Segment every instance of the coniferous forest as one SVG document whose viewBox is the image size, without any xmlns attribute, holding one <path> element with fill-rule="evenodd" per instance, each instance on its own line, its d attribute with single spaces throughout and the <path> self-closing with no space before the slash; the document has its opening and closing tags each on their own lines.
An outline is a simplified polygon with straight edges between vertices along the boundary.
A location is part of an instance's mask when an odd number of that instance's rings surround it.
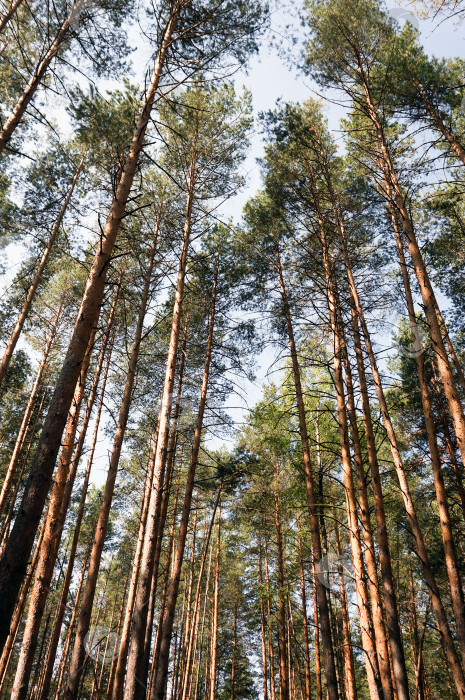
<svg viewBox="0 0 465 700">
<path fill-rule="evenodd" d="M 463 42 L 464 0 L 417 0 L 403 8 L 375 0 L 120 0 L 0 0 L 0 699 L 29 700 L 465 700 L 465 58 L 430 52 L 423 27 L 447 26 Z M 244 88 L 245 77 L 259 59 L 271 74 L 278 62 L 302 85 L 303 100 L 271 99 L 266 110 L 256 108 L 257 79 Z M 250 162 L 260 175 L 251 183 Z"/>
</svg>

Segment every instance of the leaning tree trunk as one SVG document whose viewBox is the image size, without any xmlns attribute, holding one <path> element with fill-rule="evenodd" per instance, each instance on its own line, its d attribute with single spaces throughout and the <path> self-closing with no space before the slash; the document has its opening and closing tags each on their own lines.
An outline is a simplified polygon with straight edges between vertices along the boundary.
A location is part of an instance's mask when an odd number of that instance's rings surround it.
<svg viewBox="0 0 465 700">
<path fill-rule="evenodd" d="M 72 407 L 68 419 L 64 442 L 45 519 L 45 532 L 42 541 L 30 603 L 13 687 L 11 695 L 11 700 L 26 700 L 34 657 L 40 626 L 52 580 L 62 534 L 66 513 L 62 513 L 64 494 L 75 444 L 75 440 L 81 405 L 85 389 L 87 374 L 92 354 L 95 332 L 91 336 L 88 348 L 82 365 L 79 379 L 75 390 Z"/>
<path fill-rule="evenodd" d="M 13 1 L 10 7 L 0 19 L 0 32 L 2 32 L 8 23 L 16 13 L 20 6 L 24 0 L 13 0 Z"/>
<path fill-rule="evenodd" d="M 73 538 L 57 614 L 50 642 L 41 692 L 36 700 L 47 700 L 53 675 L 54 665 L 67 603 L 68 596 L 72 578 L 83 517 L 91 470 L 93 462 L 102 412 L 114 338 L 114 334 L 110 343 L 106 365 L 102 381 L 100 396 L 88 459 L 82 487 L 78 509 L 74 523 Z M 104 353 L 106 344 L 106 338 L 101 346 Z M 97 371 L 99 373 L 100 359 L 104 361 L 102 356 L 99 360 Z M 109 321 L 109 329 L 111 326 L 111 321 Z M 75 454 L 74 460 L 78 459 Z"/>
<path fill-rule="evenodd" d="M 193 443 L 189 465 L 183 506 L 176 550 L 167 598 L 166 606 L 163 618 L 160 622 L 161 628 L 161 641 L 158 667 L 155 673 L 152 691 L 152 700 L 163 700 L 168 672 L 170 651 L 174 618 L 177 600 L 191 505 L 195 474 L 200 450 L 204 416 L 213 348 L 213 335 L 215 320 L 217 282 L 219 261 L 218 256 L 216 265 L 214 281 L 212 291 L 211 308 L 203 377 L 198 411 Z"/>
<path fill-rule="evenodd" d="M 276 246 L 277 275 L 283 304 L 283 310 L 286 323 L 291 355 L 299 421 L 299 426 L 304 462 L 304 468 L 307 497 L 309 509 L 312 545 L 312 554 L 316 561 L 320 561 L 323 555 L 314 484 L 311 466 L 310 448 L 307 429 L 300 370 L 289 304 L 281 266 L 278 243 Z M 328 700 L 338 700 L 338 686 L 333 645 L 331 635 L 331 625 L 327 592 L 322 582 L 317 578 L 315 583 L 316 587 L 319 614 L 323 644 L 323 653 L 325 666 Z"/>
<path fill-rule="evenodd" d="M 71 199 L 84 162 L 85 157 L 85 153 L 81 159 L 67 194 L 64 200 L 43 252 L 32 281 L 30 285 L 15 324 L 0 362 L 0 386 L 1 386 L 23 328 L 25 322 L 28 316 L 39 284 L 42 278 L 44 270 Z"/>
<path fill-rule="evenodd" d="M 59 319 L 62 311 L 63 303 L 61 302 L 55 316 L 51 330 L 45 346 L 39 367 L 37 371 L 34 383 L 24 413 L 23 418 L 10 461 L 7 470 L 0 495 L 0 516 L 3 511 L 10 487 L 13 480 L 17 465 L 26 437 L 33 411 L 36 397 L 40 386 L 49 355 L 56 333 Z"/>
<path fill-rule="evenodd" d="M 65 700 L 73 700 L 77 699 L 85 652 L 84 640 L 90 626 L 92 609 L 97 581 L 107 528 L 119 464 L 130 408 L 135 380 L 144 323 L 147 309 L 160 222 L 158 216 L 148 259 L 143 289 L 138 316 L 125 384 L 110 460 L 99 517 L 95 533 L 87 580 L 85 586 L 68 678 L 64 695 Z"/>
<path fill-rule="evenodd" d="M 441 328 L 436 310 L 438 305 L 425 263 L 418 243 L 408 207 L 391 156 L 380 119 L 372 99 L 368 84 L 365 77 L 364 84 L 364 91 L 368 109 L 368 113 L 378 145 L 383 176 L 388 186 L 388 193 L 390 200 L 399 214 L 406 239 L 411 260 L 416 276 L 423 303 L 428 326 L 437 364 L 443 385 L 463 462 L 465 463 L 465 418 L 459 395 L 442 336 Z"/>
<path fill-rule="evenodd" d="M 175 0 L 171 17 L 165 28 L 151 80 L 118 183 L 88 280 L 79 312 L 61 371 L 56 384 L 21 504 L 21 517 L 17 518 L 0 564 L 0 647 L 8 635 L 9 624 L 33 544 L 35 534 L 51 482 L 54 466 L 74 391 L 90 336 L 97 323 L 103 298 L 106 279 L 120 225 L 123 218 L 142 149 L 147 126 L 180 6 Z"/>
</svg>

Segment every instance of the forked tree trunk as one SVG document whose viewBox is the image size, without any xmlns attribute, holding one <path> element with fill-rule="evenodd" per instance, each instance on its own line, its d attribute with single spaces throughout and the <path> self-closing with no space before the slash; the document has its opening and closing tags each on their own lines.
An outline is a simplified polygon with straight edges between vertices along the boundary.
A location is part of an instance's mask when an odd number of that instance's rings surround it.
<svg viewBox="0 0 465 700">
<path fill-rule="evenodd" d="M 0 386 L 1 386 L 23 328 L 25 322 L 29 314 L 35 295 L 38 286 L 42 278 L 44 270 L 71 199 L 85 159 L 85 153 L 80 161 L 69 189 L 53 227 L 30 286 L 28 290 L 15 324 L 0 362 Z"/>
<path fill-rule="evenodd" d="M 195 475 L 201 443 L 202 432 L 213 346 L 213 335 L 215 320 L 217 285 L 219 259 L 217 259 L 211 301 L 211 307 L 203 377 L 199 405 L 192 449 L 188 470 L 184 501 L 181 517 L 176 553 L 173 562 L 173 569 L 168 591 L 166 608 L 161 623 L 161 642 L 158 668 L 156 670 L 152 691 L 152 700 L 163 700 L 168 671 L 173 625 L 179 586 L 190 512 Z"/>
<path fill-rule="evenodd" d="M 127 425 L 135 380 L 144 323 L 149 298 L 155 254 L 157 250 L 157 243 L 160 221 L 158 216 L 148 259 L 143 291 L 141 298 L 138 316 L 121 405 L 109 465 L 98 522 L 96 528 L 87 581 L 85 586 L 68 678 L 64 695 L 65 700 L 76 700 L 78 692 L 85 652 L 84 641 L 89 629 L 95 592 L 113 496 L 122 448 Z"/>
<path fill-rule="evenodd" d="M 72 400 L 74 388 L 80 373 L 82 363 L 91 334 L 97 323 L 103 298 L 106 279 L 120 225 L 125 211 L 144 141 L 145 134 L 169 45 L 180 8 L 179 1 L 175 0 L 170 19 L 164 29 L 162 38 L 151 80 L 115 192 L 108 216 L 86 286 L 83 298 L 62 368 L 56 384 L 21 504 L 21 516 L 16 519 L 0 564 L 0 646 L 3 645 L 8 634 L 8 628 L 32 547 L 36 531 L 51 482 L 55 462 Z"/>
<path fill-rule="evenodd" d="M 333 269 L 323 216 L 320 210 L 319 196 L 317 192 L 313 166 L 309 164 L 310 181 L 319 228 L 326 283 L 326 290 L 333 341 L 334 353 L 333 360 L 340 442 L 349 535 L 352 557 L 362 640 L 362 644 L 365 654 L 367 677 L 372 700 L 379 697 L 388 700 L 392 699 L 391 675 L 387 665 L 387 674 L 381 677 L 374 639 L 368 592 L 365 581 L 363 554 L 358 526 L 357 505 L 351 462 L 346 404 L 342 365 L 343 349 L 340 326 L 338 322 L 336 290 Z"/>
<path fill-rule="evenodd" d="M 7 470 L 0 495 L 0 516 L 4 508 L 15 473 L 19 459 L 26 437 L 32 415 L 37 394 L 40 386 L 47 362 L 50 351 L 56 334 L 58 323 L 62 310 L 63 302 L 61 302 L 55 317 L 53 323 L 49 336 L 46 343 L 39 367 L 37 371 L 35 379 L 24 413 L 23 418 L 10 461 Z"/>
<path fill-rule="evenodd" d="M 299 420 L 299 427 L 304 463 L 305 480 L 310 519 L 312 550 L 313 557 L 318 562 L 322 559 L 323 553 L 321 543 L 320 529 L 312 471 L 308 434 L 306 420 L 300 369 L 295 341 L 291 315 L 281 266 L 278 243 L 276 245 L 277 276 L 282 299 L 284 316 L 286 323 L 291 356 Z M 328 700 L 338 700 L 338 687 L 334 652 L 331 635 L 331 625 L 327 592 L 322 582 L 317 578 L 315 583 L 316 587 L 320 622 L 323 645 L 323 653 L 325 666 Z"/>
</svg>

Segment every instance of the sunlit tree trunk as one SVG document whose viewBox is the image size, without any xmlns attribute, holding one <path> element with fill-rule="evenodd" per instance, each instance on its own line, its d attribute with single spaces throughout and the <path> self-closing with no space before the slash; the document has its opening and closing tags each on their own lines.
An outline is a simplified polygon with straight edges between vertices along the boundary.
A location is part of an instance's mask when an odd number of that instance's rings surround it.
<svg viewBox="0 0 465 700">
<path fill-rule="evenodd" d="M 221 555 L 221 505 L 218 510 L 217 546 L 215 571 L 214 576 L 214 589 L 213 596 L 211 645 L 210 662 L 209 687 L 209 700 L 215 700 L 217 665 L 218 626 L 219 598 L 220 565 Z"/>
</svg>

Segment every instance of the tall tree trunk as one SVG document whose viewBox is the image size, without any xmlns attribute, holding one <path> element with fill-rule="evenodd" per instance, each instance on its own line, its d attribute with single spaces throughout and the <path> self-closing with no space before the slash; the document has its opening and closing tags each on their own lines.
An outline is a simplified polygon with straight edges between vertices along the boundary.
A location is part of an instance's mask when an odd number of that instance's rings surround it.
<svg viewBox="0 0 465 700">
<path fill-rule="evenodd" d="M 448 500 L 445 486 L 435 428 L 434 419 L 423 352 L 420 346 L 415 354 L 425 426 L 427 434 L 438 508 L 440 525 L 444 549 L 446 568 L 454 614 L 458 641 L 462 656 L 462 664 L 465 665 L 465 604 L 461 579 L 452 529 Z M 418 333 L 414 305 L 407 264 L 405 259 L 403 245 L 395 211 L 391 204 L 390 211 L 401 269 L 410 325 L 413 336 L 417 338 Z"/>
<path fill-rule="evenodd" d="M 0 647 L 8 635 L 9 624 L 33 544 L 35 534 L 51 482 L 55 462 L 73 395 L 74 388 L 80 373 L 82 363 L 91 334 L 98 321 L 109 266 L 120 225 L 124 214 L 143 145 L 145 134 L 169 45 L 180 8 L 180 3 L 175 0 L 171 17 L 164 30 L 151 80 L 123 167 L 89 277 L 63 365 L 56 384 L 23 497 L 21 507 L 21 517 L 17 518 L 0 564 Z"/>
<path fill-rule="evenodd" d="M 209 693 L 209 700 L 215 700 L 216 684 L 217 662 L 218 630 L 219 596 L 220 565 L 221 553 L 221 504 L 218 510 L 217 552 L 216 553 L 216 563 L 214 577 L 214 589 L 213 596 L 211 645 L 210 662 Z"/>
<path fill-rule="evenodd" d="M 324 171 L 334 217 L 343 253 L 344 262 L 349 280 L 349 295 L 353 334 L 362 404 L 368 458 L 370 469 L 374 501 L 374 508 L 377 527 L 378 547 L 388 634 L 396 688 L 398 700 L 409 700 L 409 688 L 393 576 L 382 488 L 372 419 L 358 319 L 361 308 L 350 266 L 350 261 L 347 249 L 344 221 L 338 199 L 334 190 L 327 157 L 322 145 L 318 142 L 319 152 Z"/>
<path fill-rule="evenodd" d="M 45 519 L 45 532 L 42 542 L 22 643 L 11 698 L 13 700 L 26 700 L 30 677 L 40 626 L 52 580 L 66 515 L 66 511 L 62 512 L 64 494 L 75 444 L 75 439 L 88 370 L 91 359 L 95 335 L 95 331 L 91 337 L 74 395 L 73 404 L 69 415 L 64 442 Z"/>
<path fill-rule="evenodd" d="M 0 661 L 0 692 L 2 691 L 3 685 L 13 649 L 14 644 L 19 630 L 28 598 L 39 556 L 41 546 L 45 531 L 45 521 L 41 528 L 36 546 L 29 570 L 22 587 L 17 605 L 14 612 L 8 637 L 4 646 L 3 645 Z"/>
<path fill-rule="evenodd" d="M 365 581 L 363 555 L 357 517 L 357 502 L 351 464 L 345 394 L 342 365 L 343 352 L 340 327 L 338 322 L 336 289 L 325 226 L 320 208 L 319 197 L 316 188 L 313 167 L 310 163 L 310 180 L 319 227 L 326 283 L 326 290 L 334 348 L 333 362 L 342 463 L 349 535 L 351 548 L 363 649 L 365 653 L 367 676 L 372 700 L 378 697 L 388 700 L 392 698 L 391 678 L 389 670 L 386 676 L 381 677 L 374 639 L 368 593 Z"/>
<path fill-rule="evenodd" d="M 150 589 L 153 575 L 164 474 L 167 455 L 172 396 L 175 374 L 187 262 L 187 257 L 190 239 L 195 176 L 195 148 L 191 155 L 184 225 L 184 233 L 179 263 L 170 337 L 160 412 L 159 436 L 154 456 L 154 477 L 150 497 L 148 516 L 137 592 L 134 608 L 130 650 L 128 658 L 127 678 L 124 696 L 124 700 L 134 700 L 140 696 L 147 681 L 140 683 L 143 673 L 144 656 Z"/>
<path fill-rule="evenodd" d="M 260 598 L 260 614 L 261 636 L 261 646 L 262 668 L 263 694 L 263 700 L 268 700 L 268 685 L 267 681 L 268 677 L 267 668 L 267 662 L 266 643 L 267 639 L 266 632 L 266 621 L 263 597 L 263 580 L 262 565 L 261 542 L 259 537 L 258 548 L 259 592 Z"/>
<path fill-rule="evenodd" d="M 73 538 L 57 614 L 50 642 L 44 675 L 43 685 L 38 700 L 47 700 L 53 675 L 53 670 L 68 598 L 79 540 L 91 470 L 93 463 L 104 400 L 107 380 L 110 366 L 115 331 L 109 346 L 107 360 L 103 376 L 99 402 L 87 464 L 74 526 Z M 93 382 L 98 384 L 98 378 L 103 357 L 107 344 L 107 337 L 102 344 L 101 353 Z M 112 325 L 112 318 L 109 318 L 108 331 Z M 89 401 L 93 397 L 89 396 Z"/>
<path fill-rule="evenodd" d="M 220 501 L 222 490 L 222 485 L 221 483 L 217 496 L 210 521 L 209 527 L 206 534 L 198 576 L 192 616 L 194 623 L 198 616 L 200 607 L 202 587 L 203 574 L 209 548 L 211 536 L 217 509 Z M 185 669 L 185 677 L 183 681 L 181 699 L 179 700 L 188 700 L 188 681 L 191 671 L 194 648 L 191 637 L 187 650 Z M 159 644 L 161 643 L 161 634 L 158 638 Z M 158 661 L 159 648 L 156 659 Z"/>
<path fill-rule="evenodd" d="M 320 657 L 320 645 L 319 622 L 317 592 L 317 578 L 315 562 L 313 558 L 312 567 L 312 577 L 313 599 L 314 621 L 314 634 L 315 656 L 315 671 L 317 694 L 317 700 L 323 700 L 323 694 Z"/>
<path fill-rule="evenodd" d="M 343 229 L 339 228 L 345 264 L 352 296 L 365 339 L 365 344 L 371 365 L 372 373 L 395 468 L 405 508 L 415 540 L 417 553 L 421 562 L 424 576 L 429 590 L 440 633 L 457 688 L 461 700 L 465 700 L 465 678 L 450 630 L 447 618 L 429 559 L 409 489 L 393 425 L 390 416 L 373 347 L 351 268 Z M 399 699 L 401 697 L 398 686 Z M 405 685 L 401 690 L 405 692 Z M 396 662 L 393 652 L 393 661 Z"/>
<path fill-rule="evenodd" d="M 383 174 L 388 186 L 388 194 L 393 205 L 398 212 L 406 238 L 411 260 L 417 279 L 422 298 L 436 360 L 443 385 L 463 462 L 465 463 L 465 418 L 456 385 L 443 340 L 441 328 L 436 311 L 438 305 L 435 295 L 416 236 L 408 207 L 394 166 L 381 122 L 371 96 L 369 85 L 365 75 L 363 75 L 365 96 L 368 109 L 368 115 L 372 123 L 375 136 L 377 140 Z"/>
<path fill-rule="evenodd" d="M 350 623 L 348 607 L 347 596 L 343 567 L 341 561 L 343 554 L 337 518 L 334 506 L 334 504 L 332 509 L 333 515 L 336 544 L 338 559 L 339 587 L 343 628 L 344 662 L 344 676 L 346 683 L 346 700 L 357 700 L 357 695 L 354 661 L 350 628 Z"/>
<path fill-rule="evenodd" d="M 234 608 L 233 625 L 233 645 L 231 659 L 231 689 L 230 700 L 235 700 L 235 675 L 236 667 L 235 669 L 236 655 L 237 633 L 238 605 L 236 601 Z M 267 700 L 266 671 L 266 657 L 267 656 L 261 658 L 265 658 L 264 689 L 264 700 Z M 264 643 L 263 624 L 262 627 L 262 653 L 263 655 Z M 263 605 L 261 600 L 261 612 L 262 614 Z"/>
<path fill-rule="evenodd" d="M 59 320 L 63 306 L 63 301 L 59 306 L 53 322 L 51 330 L 45 345 L 44 350 L 35 379 L 24 413 L 23 418 L 10 461 L 7 470 L 0 495 L 0 515 L 2 513 L 15 472 L 16 468 L 26 437 L 33 411 L 35 402 L 46 366 L 48 358 L 56 333 Z"/>
<path fill-rule="evenodd" d="M 148 302 L 160 223 L 160 219 L 158 215 L 148 260 L 142 295 L 122 400 L 110 460 L 99 517 L 95 533 L 87 580 L 85 586 L 69 673 L 64 696 L 65 700 L 75 700 L 77 697 L 85 653 L 84 640 L 89 628 L 95 591 L 106 534 L 117 473 L 129 414 L 136 374 L 143 328 Z"/>
<path fill-rule="evenodd" d="M 287 661 L 288 657 L 286 639 L 286 615 L 287 593 L 285 589 L 284 560 L 282 530 L 280 497 L 278 491 L 279 468 L 276 463 L 275 472 L 274 514 L 276 533 L 276 541 L 277 563 L 279 612 L 278 623 L 278 641 L 280 692 L 280 700 L 290 700 L 289 687 L 288 682 L 289 678 Z"/>
<path fill-rule="evenodd" d="M 284 316 L 286 323 L 292 363 L 295 388 L 299 419 L 299 426 L 304 462 L 305 479 L 310 518 L 312 553 L 316 561 L 320 561 L 323 556 L 314 485 L 311 464 L 310 450 L 302 389 L 300 368 L 298 359 L 290 310 L 282 271 L 278 244 L 276 244 L 277 275 L 282 299 Z M 325 666 L 328 700 L 338 700 L 338 687 L 334 653 L 331 635 L 331 625 L 328 601 L 326 589 L 321 581 L 317 578 L 316 585 L 319 615 L 323 645 L 323 653 Z"/>
<path fill-rule="evenodd" d="M 218 254 L 212 291 L 210 316 L 203 377 L 197 418 L 192 449 L 187 478 L 184 502 L 182 512 L 176 552 L 173 562 L 174 566 L 169 586 L 166 607 L 163 618 L 160 622 L 161 626 L 161 642 L 159 660 L 159 665 L 156 671 L 152 691 L 152 700 L 163 700 L 165 684 L 167 677 L 173 625 L 186 538 L 196 469 L 200 448 L 209 379 L 210 368 L 213 348 L 213 335 L 215 319 L 217 284 L 219 259 Z M 124 700 L 129 700 L 129 696 Z"/>
<path fill-rule="evenodd" d="M 299 534 L 297 539 L 299 562 L 299 569 L 301 593 L 303 633 L 304 653 L 305 675 L 305 700 L 311 700 L 312 694 L 311 678 L 310 659 L 310 643 L 308 626 L 307 607 L 307 599 L 303 561 L 302 546 L 300 535 L 300 519 L 298 519 Z"/>
<path fill-rule="evenodd" d="M 268 549 L 266 531 L 266 518 L 264 521 L 264 547 L 265 569 L 266 592 L 267 610 L 268 650 L 269 648 L 270 678 L 270 688 L 271 700 L 276 700 L 275 675 L 274 655 L 272 626 L 271 597 L 271 590 L 269 573 L 268 554 Z"/>
<path fill-rule="evenodd" d="M 25 322 L 29 314 L 35 295 L 38 286 L 42 278 L 43 273 L 69 204 L 85 160 L 85 153 L 79 163 L 67 194 L 62 204 L 60 211 L 54 224 L 31 283 L 28 290 L 15 324 L 0 362 L 0 386 L 1 386 L 23 328 Z"/>
</svg>

